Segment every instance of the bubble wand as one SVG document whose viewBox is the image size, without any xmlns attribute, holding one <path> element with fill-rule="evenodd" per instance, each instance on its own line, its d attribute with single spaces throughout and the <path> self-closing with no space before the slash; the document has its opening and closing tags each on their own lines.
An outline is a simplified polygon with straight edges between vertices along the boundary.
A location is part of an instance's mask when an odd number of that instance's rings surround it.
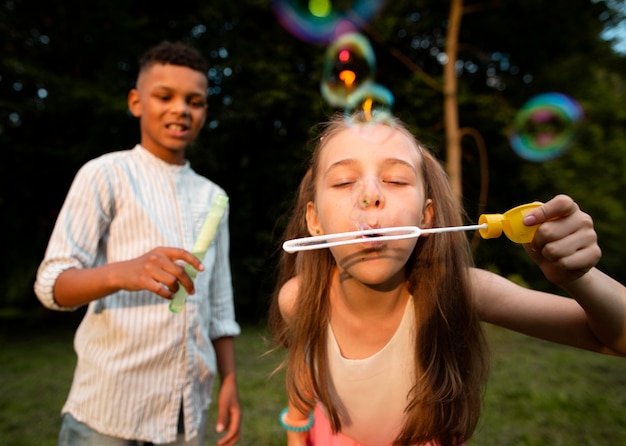
<svg viewBox="0 0 626 446">
<path fill-rule="evenodd" d="M 539 225 L 527 226 L 523 224 L 523 218 L 528 211 L 541 205 L 540 201 L 515 207 L 503 214 L 482 214 L 477 225 L 471 225 L 422 229 L 416 226 L 404 226 L 362 230 L 294 239 L 284 242 L 283 249 L 289 253 L 300 251 L 326 248 L 343 245 L 370 242 L 416 238 L 423 234 L 463 231 L 478 230 L 482 238 L 487 239 L 500 237 L 503 232 L 512 241 L 518 243 L 530 243 Z"/>
<path fill-rule="evenodd" d="M 224 195 L 218 195 L 215 199 L 208 213 L 199 235 L 191 252 L 202 262 L 208 250 L 209 246 L 215 235 L 218 226 L 225 212 L 228 202 L 228 197 Z M 181 285 L 175 294 L 169 305 L 169 309 L 174 313 L 180 313 L 186 301 L 187 295 L 186 289 Z M 185 268 L 186 273 L 194 280 L 197 274 L 197 270 L 190 265 L 186 263 Z"/>
</svg>

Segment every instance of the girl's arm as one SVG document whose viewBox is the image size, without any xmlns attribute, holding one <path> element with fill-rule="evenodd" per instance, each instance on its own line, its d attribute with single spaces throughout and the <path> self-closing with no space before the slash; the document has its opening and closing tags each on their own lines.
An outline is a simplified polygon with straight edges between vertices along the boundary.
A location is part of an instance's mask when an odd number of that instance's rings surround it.
<svg viewBox="0 0 626 446">
<path fill-rule="evenodd" d="M 581 304 L 575 299 L 529 289 L 518 285 L 500 276 L 484 270 L 473 269 L 471 273 L 474 298 L 481 320 L 531 336 L 545 340 L 605 354 L 626 355 L 626 342 L 623 329 L 617 330 L 602 326 L 602 320 L 612 319 L 610 305 L 604 303 L 602 298 L 597 299 L 599 309 L 593 314 L 588 314 Z M 591 280 L 601 280 L 602 273 L 595 269 L 587 273 L 596 277 Z M 614 316 L 623 326 L 624 314 Z"/>
<path fill-rule="evenodd" d="M 310 445 L 310 413 L 304 413 L 293 404 L 290 397 L 289 402 L 285 411 L 280 414 L 280 419 L 281 425 L 285 428 L 287 435 L 287 446 L 306 446 Z M 300 285 L 299 277 L 296 276 L 287 281 L 281 288 L 278 297 L 278 302 L 280 313 L 288 324 L 293 315 Z"/>
<path fill-rule="evenodd" d="M 569 197 L 560 195 L 532 211 L 524 218 L 527 225 L 540 224 L 532 243 L 524 246 L 529 255 L 539 266 L 548 279 L 566 291 L 571 298 L 531 290 L 518 286 L 503 278 L 485 271 L 473 270 L 472 276 L 476 305 L 482 320 L 546 340 L 602 353 L 621 355 L 626 355 L 626 287 L 594 268 L 601 255 L 591 218 L 579 209 L 578 205 Z"/>
<path fill-rule="evenodd" d="M 304 414 L 291 403 L 289 403 L 285 411 L 282 412 L 280 420 L 287 433 L 287 446 L 310 446 L 311 444 L 310 430 L 313 422 L 312 414 Z"/>
</svg>

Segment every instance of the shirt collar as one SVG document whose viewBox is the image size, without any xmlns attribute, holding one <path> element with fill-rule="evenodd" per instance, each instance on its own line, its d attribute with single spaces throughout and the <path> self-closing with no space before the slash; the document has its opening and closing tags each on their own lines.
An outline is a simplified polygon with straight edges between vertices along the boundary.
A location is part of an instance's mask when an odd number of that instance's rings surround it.
<svg viewBox="0 0 626 446">
<path fill-rule="evenodd" d="M 153 165 L 162 169 L 167 169 L 174 173 L 183 172 L 190 170 L 190 164 L 189 160 L 185 160 L 185 163 L 182 165 L 172 164 L 168 163 L 163 160 L 159 158 L 149 151 L 143 146 L 141 144 L 137 144 L 133 150 L 140 156 L 145 160 Z"/>
</svg>

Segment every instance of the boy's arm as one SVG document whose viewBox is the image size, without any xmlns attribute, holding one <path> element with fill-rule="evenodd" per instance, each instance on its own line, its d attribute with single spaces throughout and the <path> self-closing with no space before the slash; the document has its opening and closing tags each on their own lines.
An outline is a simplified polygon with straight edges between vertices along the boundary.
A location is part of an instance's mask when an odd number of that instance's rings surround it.
<svg viewBox="0 0 626 446">
<path fill-rule="evenodd" d="M 226 432 L 218 441 L 218 446 L 228 446 L 236 444 L 240 436 L 242 413 L 239 400 L 236 373 L 234 343 L 234 338 L 226 336 L 213 340 L 213 344 L 216 354 L 217 363 L 220 380 L 220 386 L 217 406 L 218 412 L 217 416 L 216 429 L 217 433 Z"/>
<path fill-rule="evenodd" d="M 194 290 L 193 281 L 184 270 L 184 263 L 189 263 L 200 272 L 205 268 L 194 255 L 187 251 L 179 248 L 158 247 L 135 259 L 91 268 L 69 268 L 62 272 L 56 280 L 54 287 L 54 298 L 56 303 L 62 307 L 72 308 L 80 306 L 113 293 L 120 290 L 134 291 L 147 290 L 155 293 L 166 299 L 171 299 L 182 283 L 189 294 L 193 294 Z"/>
<path fill-rule="evenodd" d="M 193 283 L 178 261 L 190 264 L 200 271 L 200 263 L 196 257 L 184 250 L 176 248 L 156 248 L 136 258 L 116 263 L 102 264 L 105 246 L 103 242 L 116 214 L 116 197 L 125 193 L 114 191 L 114 185 L 122 183 L 110 163 L 98 158 L 87 163 L 77 172 L 60 211 L 48 244 L 44 258 L 39 267 L 34 287 L 35 293 L 44 306 L 51 309 L 69 311 L 120 290 L 149 290 L 165 298 L 171 298 L 181 283 L 189 292 L 193 292 Z M 128 228 L 141 231 L 140 221 Z"/>
</svg>

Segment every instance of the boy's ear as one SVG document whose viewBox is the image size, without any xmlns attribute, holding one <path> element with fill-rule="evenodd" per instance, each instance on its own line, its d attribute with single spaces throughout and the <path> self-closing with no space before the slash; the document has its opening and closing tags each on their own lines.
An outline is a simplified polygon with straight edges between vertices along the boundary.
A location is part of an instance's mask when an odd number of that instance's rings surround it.
<svg viewBox="0 0 626 446">
<path fill-rule="evenodd" d="M 306 219 L 308 231 L 311 236 L 321 235 L 323 233 L 321 228 L 319 225 L 317 213 L 313 202 L 308 202 L 306 212 Z"/>
<path fill-rule="evenodd" d="M 127 99 L 129 111 L 130 111 L 132 115 L 138 118 L 141 116 L 141 104 L 139 91 L 136 89 L 131 89 L 128 95 Z"/>
</svg>

